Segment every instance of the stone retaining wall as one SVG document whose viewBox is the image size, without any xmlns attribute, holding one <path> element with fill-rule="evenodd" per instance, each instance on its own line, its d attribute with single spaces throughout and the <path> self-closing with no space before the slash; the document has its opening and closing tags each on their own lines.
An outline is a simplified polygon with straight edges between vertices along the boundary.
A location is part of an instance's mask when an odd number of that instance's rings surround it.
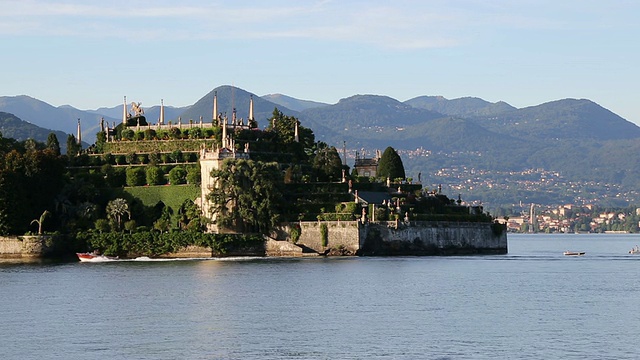
<svg viewBox="0 0 640 360">
<path fill-rule="evenodd" d="M 506 228 L 503 224 L 491 223 L 453 222 L 400 222 L 394 221 L 381 223 L 368 224 L 360 228 L 361 254 L 366 255 L 442 255 L 465 254 L 504 254 L 508 252 L 507 245 Z"/>
<path fill-rule="evenodd" d="M 507 243 L 506 226 L 495 223 L 454 222 L 408 222 L 392 221 L 361 224 L 357 221 L 324 221 L 322 222 L 301 222 L 281 227 L 274 232 L 268 246 L 267 256 L 300 256 L 297 249 L 284 246 L 293 245 L 290 236 L 291 226 L 300 226 L 300 236 L 295 245 L 326 255 L 372 255 L 376 256 L 399 255 L 444 255 L 467 254 L 507 254 Z M 327 245 L 322 245 L 322 224 L 327 225 Z"/>
<path fill-rule="evenodd" d="M 0 237 L 0 258 L 5 258 L 9 259 L 16 258 L 40 258 L 47 255 L 51 251 L 52 241 L 52 237 L 48 236 L 9 236 L 5 237 Z"/>
<path fill-rule="evenodd" d="M 321 222 L 302 222 L 298 223 L 301 231 L 297 244 L 302 245 L 314 250 L 319 253 L 331 252 L 332 250 L 354 255 L 360 250 L 358 223 L 357 221 L 325 221 Z M 321 224 L 326 224 L 327 228 L 327 246 L 322 246 Z"/>
</svg>

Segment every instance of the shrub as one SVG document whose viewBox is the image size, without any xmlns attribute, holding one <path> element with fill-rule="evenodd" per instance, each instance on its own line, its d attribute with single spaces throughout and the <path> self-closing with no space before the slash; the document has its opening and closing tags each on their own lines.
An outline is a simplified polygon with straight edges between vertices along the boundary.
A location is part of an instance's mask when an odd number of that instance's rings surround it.
<svg viewBox="0 0 640 360">
<path fill-rule="evenodd" d="M 359 206 L 357 203 L 353 202 L 348 202 L 347 204 L 346 202 L 345 210 L 343 210 L 347 213 L 353 214 L 357 214 L 358 212 Z"/>
<path fill-rule="evenodd" d="M 152 165 L 157 165 L 160 159 L 160 155 L 157 151 L 153 151 L 155 152 L 152 152 L 148 155 L 149 159 L 149 163 Z"/>
<path fill-rule="evenodd" d="M 103 218 L 96 220 L 94 224 L 95 229 L 100 233 L 109 232 L 110 230 L 110 225 L 108 220 Z"/>
<path fill-rule="evenodd" d="M 175 163 L 182 162 L 183 158 L 183 155 L 181 151 L 179 150 L 174 150 L 171 154 L 171 158 Z"/>
<path fill-rule="evenodd" d="M 320 226 L 321 240 L 321 244 L 323 247 L 327 247 L 328 243 L 328 228 L 326 223 L 322 223 Z"/>
<path fill-rule="evenodd" d="M 136 160 L 137 160 L 137 156 L 135 152 L 130 152 L 132 153 L 128 153 L 125 158 L 127 163 L 130 164 L 135 164 Z"/>
<path fill-rule="evenodd" d="M 92 156 L 89 158 L 89 162 L 91 166 L 101 166 L 103 163 L 101 157 L 96 156 Z"/>
<path fill-rule="evenodd" d="M 376 207 L 375 212 L 375 220 L 378 221 L 387 221 L 388 219 L 388 213 L 386 208 L 382 207 Z"/>
<path fill-rule="evenodd" d="M 139 141 L 144 139 L 144 132 L 142 131 L 135 131 L 133 139 L 136 141 Z"/>
<path fill-rule="evenodd" d="M 123 129 L 121 133 L 121 138 L 124 140 L 132 140 L 134 136 L 134 131 L 130 129 Z"/>
<path fill-rule="evenodd" d="M 121 187 L 125 185 L 126 183 L 126 173 L 124 168 L 111 168 L 110 172 L 105 173 L 107 184 L 111 187 Z"/>
<path fill-rule="evenodd" d="M 185 184 L 186 182 L 186 176 L 187 174 L 185 170 L 181 166 L 177 166 L 170 170 L 169 172 L 169 181 L 172 185 Z"/>
<path fill-rule="evenodd" d="M 106 153 L 102 155 L 102 159 L 105 164 L 112 164 L 113 159 L 114 161 L 112 154 L 110 153 Z"/>
<path fill-rule="evenodd" d="M 141 154 L 137 155 L 137 162 L 140 164 L 146 164 L 148 162 L 148 158 L 146 154 Z"/>
<path fill-rule="evenodd" d="M 140 186 L 145 185 L 146 175 L 143 168 L 138 167 L 134 168 L 129 166 L 126 171 L 126 182 L 127 186 Z"/>
<path fill-rule="evenodd" d="M 173 127 L 169 129 L 169 135 L 171 139 L 180 139 L 181 137 L 181 131 L 180 129 L 176 127 Z"/>
<path fill-rule="evenodd" d="M 134 232 L 137 228 L 137 224 L 135 220 L 129 220 L 124 223 L 124 226 L 125 230 L 129 231 L 129 233 L 130 233 Z"/>
<path fill-rule="evenodd" d="M 116 164 L 118 165 L 122 165 L 126 163 L 126 159 L 125 156 L 120 154 L 121 155 L 116 155 L 115 160 Z"/>
<path fill-rule="evenodd" d="M 191 152 L 186 155 L 186 160 L 189 162 L 197 162 L 198 160 L 198 155 L 196 153 L 192 152 Z"/>
<path fill-rule="evenodd" d="M 147 140 L 154 140 L 156 137 L 156 131 L 152 129 L 148 129 L 144 131 L 144 139 Z"/>
<path fill-rule="evenodd" d="M 198 139 L 202 137 L 202 129 L 200 128 L 192 128 L 188 130 L 188 135 L 190 139 Z"/>
<path fill-rule="evenodd" d="M 164 183 L 164 174 L 161 169 L 155 166 L 150 166 L 146 168 L 146 183 L 149 185 L 160 185 Z"/>
<path fill-rule="evenodd" d="M 301 229 L 299 225 L 295 224 L 293 225 L 291 225 L 290 236 L 290 238 L 293 244 L 296 244 L 298 241 L 300 237 L 301 233 Z"/>
<path fill-rule="evenodd" d="M 167 130 L 161 129 L 157 131 L 156 136 L 158 139 L 163 140 L 167 140 L 169 139 L 169 135 Z"/>
<path fill-rule="evenodd" d="M 195 165 L 192 165 L 187 168 L 187 171 L 186 180 L 188 184 L 199 185 L 200 185 L 201 181 L 201 170 L 199 164 Z"/>
</svg>

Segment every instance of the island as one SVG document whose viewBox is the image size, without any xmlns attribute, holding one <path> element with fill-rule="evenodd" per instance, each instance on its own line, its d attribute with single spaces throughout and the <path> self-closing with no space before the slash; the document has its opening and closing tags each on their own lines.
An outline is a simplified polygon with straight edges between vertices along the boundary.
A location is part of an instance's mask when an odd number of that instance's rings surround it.
<svg viewBox="0 0 640 360">
<path fill-rule="evenodd" d="M 421 182 L 405 176 L 401 158 L 391 146 L 370 157 L 357 155 L 352 169 L 336 148 L 316 139 L 312 130 L 303 126 L 297 118 L 284 114 L 276 108 L 262 130 L 253 115 L 254 98 L 249 96 L 249 113 L 245 121 L 232 107 L 230 116 L 218 110 L 218 98 L 213 93 L 211 120 L 165 120 L 162 103 L 158 123 L 147 122 L 140 103 L 131 103 L 131 113 L 124 98 L 122 123 L 110 125 L 101 120 L 95 144 L 83 150 L 80 141 L 80 121 L 77 136 L 69 135 L 65 155 L 53 133 L 45 145 L 31 140 L 20 143 L 10 139 L 0 139 L 0 154 L 3 160 L 0 183 L 0 235 L 0 257 L 8 258 L 68 257 L 77 252 L 96 251 L 102 254 L 124 258 L 139 257 L 286 256 L 378 256 L 403 255 L 507 254 L 506 228 L 480 206 L 467 206 L 459 196 L 455 199 L 443 194 L 441 185 L 424 186 Z"/>
</svg>

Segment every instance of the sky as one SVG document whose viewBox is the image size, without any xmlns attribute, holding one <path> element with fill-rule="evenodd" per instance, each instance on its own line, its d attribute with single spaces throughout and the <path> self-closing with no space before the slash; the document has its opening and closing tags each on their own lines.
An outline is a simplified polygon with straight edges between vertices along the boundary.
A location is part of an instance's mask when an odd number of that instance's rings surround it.
<svg viewBox="0 0 640 360">
<path fill-rule="evenodd" d="M 472 96 L 492 102 L 503 101 L 520 108 L 566 98 L 584 98 L 595 102 L 634 123 L 640 124 L 638 92 L 640 81 L 640 0 L 509 0 L 337 1 L 150 0 L 146 1 L 0 0 L 0 96 L 27 95 L 56 106 L 69 105 L 84 110 L 121 104 L 123 96 L 146 107 L 155 105 L 184 106 L 193 104 L 217 86 L 232 85 L 258 95 L 279 93 L 301 99 L 331 103 L 356 94 L 386 95 L 401 101 L 424 95 L 440 95 L 450 99 Z"/>
</svg>

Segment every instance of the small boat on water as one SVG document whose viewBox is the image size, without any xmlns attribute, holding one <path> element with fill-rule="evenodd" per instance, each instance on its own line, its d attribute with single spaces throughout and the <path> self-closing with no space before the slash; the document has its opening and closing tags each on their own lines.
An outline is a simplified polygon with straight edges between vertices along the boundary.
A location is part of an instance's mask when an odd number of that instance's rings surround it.
<svg viewBox="0 0 640 360">
<path fill-rule="evenodd" d="M 92 253 L 76 253 L 76 254 L 78 258 L 81 262 L 104 262 L 117 260 L 120 258 L 116 257 L 112 257 L 103 255 L 100 255 L 94 252 L 90 252 Z"/>
<path fill-rule="evenodd" d="M 566 256 L 581 256 L 585 255 L 585 252 L 581 252 L 571 251 L 568 250 L 563 253 Z"/>
<path fill-rule="evenodd" d="M 633 247 L 630 251 L 629 249 L 629 254 L 640 254 L 640 249 L 637 244 L 635 247 Z"/>
</svg>

